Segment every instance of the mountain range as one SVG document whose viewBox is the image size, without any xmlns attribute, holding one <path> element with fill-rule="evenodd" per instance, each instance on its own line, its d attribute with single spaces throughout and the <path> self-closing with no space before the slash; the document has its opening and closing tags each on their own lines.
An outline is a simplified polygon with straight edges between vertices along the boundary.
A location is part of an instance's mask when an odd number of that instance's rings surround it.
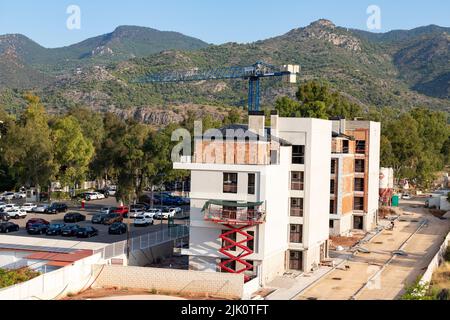
<svg viewBox="0 0 450 320">
<path fill-rule="evenodd" d="M 132 81 L 147 73 L 175 70 L 208 69 L 224 66 L 247 66 L 261 60 L 275 65 L 298 64 L 302 67 L 300 80 L 320 79 L 327 82 L 335 89 L 364 106 L 390 106 L 406 109 L 420 105 L 450 112 L 450 29 L 433 25 L 409 30 L 400 30 L 383 33 L 374 33 L 335 26 L 331 21 L 321 19 L 306 27 L 294 29 L 281 36 L 246 44 L 230 43 L 215 45 L 178 33 L 133 26 L 121 26 L 111 33 L 92 38 L 64 48 L 47 49 L 20 34 L 0 36 L 0 101 L 11 113 L 24 107 L 23 91 L 32 90 L 39 94 L 49 110 L 61 112 L 71 107 L 86 106 L 96 110 L 122 112 L 132 115 L 138 113 L 146 121 L 145 113 L 160 109 L 176 114 L 176 108 L 172 110 L 166 106 L 186 105 L 245 106 L 246 86 L 244 81 L 212 81 L 187 84 L 161 85 L 147 85 L 137 84 Z M 274 80 L 268 80 L 263 82 L 262 95 L 262 105 L 270 107 L 280 95 L 294 95 L 296 88 Z"/>
</svg>

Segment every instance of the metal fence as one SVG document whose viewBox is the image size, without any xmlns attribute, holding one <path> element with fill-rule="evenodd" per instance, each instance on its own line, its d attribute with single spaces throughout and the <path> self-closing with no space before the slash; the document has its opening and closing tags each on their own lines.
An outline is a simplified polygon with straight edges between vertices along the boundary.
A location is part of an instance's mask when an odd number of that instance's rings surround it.
<svg viewBox="0 0 450 320">
<path fill-rule="evenodd" d="M 114 243 L 103 248 L 95 251 L 95 253 L 101 253 L 103 259 L 110 259 L 127 253 L 128 246 L 131 253 L 138 250 L 144 250 L 170 241 L 174 241 L 185 237 L 189 235 L 189 227 L 186 225 L 179 225 L 164 230 L 150 233 L 144 235 L 119 242 Z"/>
</svg>

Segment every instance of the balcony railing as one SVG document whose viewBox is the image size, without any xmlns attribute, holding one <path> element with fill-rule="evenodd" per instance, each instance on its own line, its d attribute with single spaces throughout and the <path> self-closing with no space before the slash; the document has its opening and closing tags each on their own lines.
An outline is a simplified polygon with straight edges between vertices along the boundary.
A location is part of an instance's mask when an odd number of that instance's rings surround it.
<svg viewBox="0 0 450 320">
<path fill-rule="evenodd" d="M 237 193 L 238 189 L 238 185 L 236 184 L 224 184 L 223 187 L 223 192 L 226 193 Z"/>
<path fill-rule="evenodd" d="M 234 224 L 261 224 L 265 222 L 265 214 L 263 211 L 250 209 L 244 210 L 229 210 L 217 208 L 211 208 L 205 211 L 205 219 L 211 221 L 227 223 Z"/>
</svg>

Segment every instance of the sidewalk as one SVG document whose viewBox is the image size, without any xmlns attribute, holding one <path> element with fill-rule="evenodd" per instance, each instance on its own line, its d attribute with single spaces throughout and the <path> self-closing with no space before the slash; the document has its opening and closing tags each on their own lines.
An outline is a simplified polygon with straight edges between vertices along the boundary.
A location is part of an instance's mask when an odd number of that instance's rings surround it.
<svg viewBox="0 0 450 320">
<path fill-rule="evenodd" d="M 283 277 L 279 277 L 275 279 L 266 286 L 269 288 L 276 289 L 276 291 L 266 297 L 266 300 L 292 300 L 299 294 L 310 286 L 312 285 L 332 271 L 336 268 L 328 267 L 320 267 L 316 272 L 312 273 L 304 274 L 300 275 L 295 278 Z M 347 260 L 340 258 L 334 260 L 337 267 Z"/>
</svg>

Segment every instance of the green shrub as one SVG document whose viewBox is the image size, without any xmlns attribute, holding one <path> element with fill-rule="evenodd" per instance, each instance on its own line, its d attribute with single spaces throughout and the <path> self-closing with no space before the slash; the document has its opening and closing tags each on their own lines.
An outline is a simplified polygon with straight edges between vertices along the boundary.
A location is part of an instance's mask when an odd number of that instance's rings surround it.
<svg viewBox="0 0 450 320">
<path fill-rule="evenodd" d="M 30 269 L 26 268 L 22 269 L 16 270 L 10 270 L 0 269 L 0 288 L 5 288 L 11 286 L 28 281 L 40 275 L 40 273 Z"/>
</svg>

